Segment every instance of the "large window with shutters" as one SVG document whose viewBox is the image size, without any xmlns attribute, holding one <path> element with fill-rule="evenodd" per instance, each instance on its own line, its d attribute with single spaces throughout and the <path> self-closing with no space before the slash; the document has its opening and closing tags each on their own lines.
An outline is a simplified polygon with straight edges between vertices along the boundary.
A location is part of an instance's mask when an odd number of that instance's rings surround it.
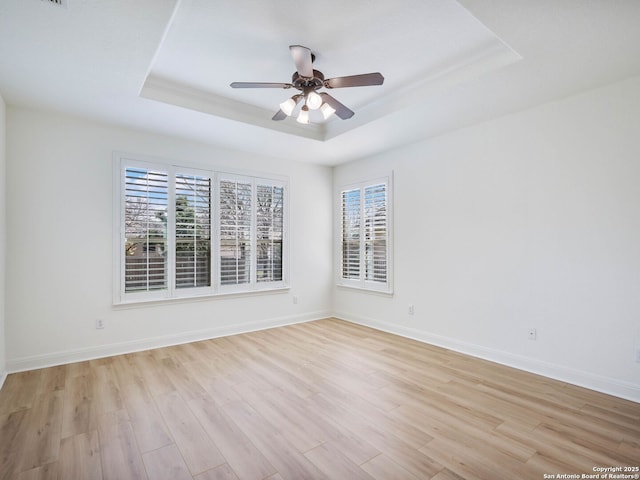
<svg viewBox="0 0 640 480">
<path fill-rule="evenodd" d="M 114 166 L 117 206 L 114 210 L 114 227 L 118 233 L 114 248 L 116 271 L 114 278 L 114 303 L 122 303 L 234 292 L 245 292 L 286 287 L 288 254 L 287 235 L 287 180 L 283 178 L 265 178 L 260 176 L 242 175 L 177 166 L 116 154 Z"/>
<path fill-rule="evenodd" d="M 345 186 L 339 192 L 340 246 L 339 285 L 388 292 L 392 292 L 391 235 L 392 230 L 391 199 L 391 176 Z"/>
</svg>

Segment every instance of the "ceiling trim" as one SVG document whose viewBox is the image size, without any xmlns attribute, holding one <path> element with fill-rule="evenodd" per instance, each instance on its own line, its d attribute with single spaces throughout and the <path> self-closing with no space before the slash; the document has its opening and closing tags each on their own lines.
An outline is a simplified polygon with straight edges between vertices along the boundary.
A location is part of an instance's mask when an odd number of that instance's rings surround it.
<svg viewBox="0 0 640 480">
<path fill-rule="evenodd" d="M 325 126 L 316 124 L 303 125 L 296 122 L 276 122 L 271 119 L 273 112 L 263 108 L 234 100 L 169 80 L 156 77 L 149 75 L 146 80 L 140 92 L 141 97 L 233 120 L 303 137 L 321 141 L 325 140 Z"/>
<path fill-rule="evenodd" d="M 359 106 L 356 116 L 344 121 L 334 118 L 324 123 L 302 125 L 290 119 L 278 122 L 271 120 L 273 112 L 264 108 L 235 100 L 149 73 L 140 92 L 141 97 L 252 125 L 306 138 L 324 142 L 365 125 L 380 118 L 425 101 L 439 93 L 484 74 L 507 66 L 522 59 L 520 55 L 501 40 L 496 37 L 492 41 L 461 57 L 424 73 L 418 80 L 410 84 L 394 90 L 371 103 Z"/>
<path fill-rule="evenodd" d="M 424 75 L 420 80 L 393 91 L 380 100 L 358 108 L 358 115 L 353 117 L 348 125 L 344 122 L 336 122 L 328 123 L 325 141 L 378 119 L 421 103 L 428 109 L 428 99 L 442 92 L 487 73 L 495 71 L 519 61 L 524 58 L 503 42 L 496 37 L 496 41 L 478 50 L 475 54 L 467 55 L 459 60 L 439 67 Z"/>
</svg>

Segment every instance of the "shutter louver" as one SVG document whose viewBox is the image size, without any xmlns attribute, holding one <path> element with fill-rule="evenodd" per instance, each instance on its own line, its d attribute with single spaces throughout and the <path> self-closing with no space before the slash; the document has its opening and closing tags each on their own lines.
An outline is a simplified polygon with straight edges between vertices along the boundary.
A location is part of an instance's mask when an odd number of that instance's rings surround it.
<svg viewBox="0 0 640 480">
<path fill-rule="evenodd" d="M 175 183 L 175 249 L 176 257 L 175 273 L 176 289 L 211 286 L 211 178 L 192 175 L 176 174 Z"/>
<path fill-rule="evenodd" d="M 126 168 L 125 175 L 124 235 L 125 239 L 124 246 L 125 292 L 134 292 L 167 289 L 167 254 L 167 217 L 168 195 L 168 173 L 135 168 Z"/>
</svg>

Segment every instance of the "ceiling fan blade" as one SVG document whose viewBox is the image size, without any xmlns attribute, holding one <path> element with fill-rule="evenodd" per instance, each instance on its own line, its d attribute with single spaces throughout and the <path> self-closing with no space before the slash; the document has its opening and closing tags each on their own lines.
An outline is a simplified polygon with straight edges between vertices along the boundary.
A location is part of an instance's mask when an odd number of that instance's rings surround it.
<svg viewBox="0 0 640 480">
<path fill-rule="evenodd" d="M 280 121 L 285 119 L 287 116 L 285 112 L 284 112 L 280 109 L 272 118 L 272 120 L 276 121 Z"/>
<path fill-rule="evenodd" d="M 280 88 L 287 89 L 292 87 L 292 84 L 288 83 L 280 83 L 258 82 L 234 82 L 229 85 L 233 88 Z"/>
<path fill-rule="evenodd" d="M 323 92 L 319 94 L 322 97 L 323 101 L 330 105 L 335 111 L 335 114 L 340 118 L 344 120 L 350 118 L 354 115 L 354 112 L 330 95 Z"/>
<path fill-rule="evenodd" d="M 338 77 L 329 79 L 324 82 L 324 86 L 327 88 L 332 88 L 355 87 L 361 86 L 382 85 L 384 81 L 384 77 L 378 72 L 370 73 L 350 76 Z"/>
<path fill-rule="evenodd" d="M 312 56 L 311 51 L 309 48 L 298 45 L 292 45 L 289 47 L 295 65 L 298 73 L 301 77 L 309 78 L 313 78 Z"/>
</svg>

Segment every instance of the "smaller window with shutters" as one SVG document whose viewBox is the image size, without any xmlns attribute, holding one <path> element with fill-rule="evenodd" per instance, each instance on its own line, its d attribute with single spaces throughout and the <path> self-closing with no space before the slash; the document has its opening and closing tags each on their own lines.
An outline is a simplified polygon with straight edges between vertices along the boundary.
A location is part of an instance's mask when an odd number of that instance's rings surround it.
<svg viewBox="0 0 640 480">
<path fill-rule="evenodd" d="M 346 186 L 340 189 L 340 216 L 340 275 L 338 281 L 339 285 L 388 293 L 392 293 L 392 265 L 391 261 L 392 245 L 391 174 L 389 176 Z"/>
<path fill-rule="evenodd" d="M 140 160 L 121 154 L 115 154 L 114 171 L 116 178 L 118 208 L 114 209 L 114 227 L 119 234 L 114 246 L 114 257 L 117 271 L 114 277 L 114 304 L 236 292 L 240 293 L 287 287 L 288 246 L 286 240 L 287 210 L 285 201 L 288 182 L 283 178 L 264 178 L 257 176 L 241 175 L 169 165 L 146 159 Z"/>
</svg>

